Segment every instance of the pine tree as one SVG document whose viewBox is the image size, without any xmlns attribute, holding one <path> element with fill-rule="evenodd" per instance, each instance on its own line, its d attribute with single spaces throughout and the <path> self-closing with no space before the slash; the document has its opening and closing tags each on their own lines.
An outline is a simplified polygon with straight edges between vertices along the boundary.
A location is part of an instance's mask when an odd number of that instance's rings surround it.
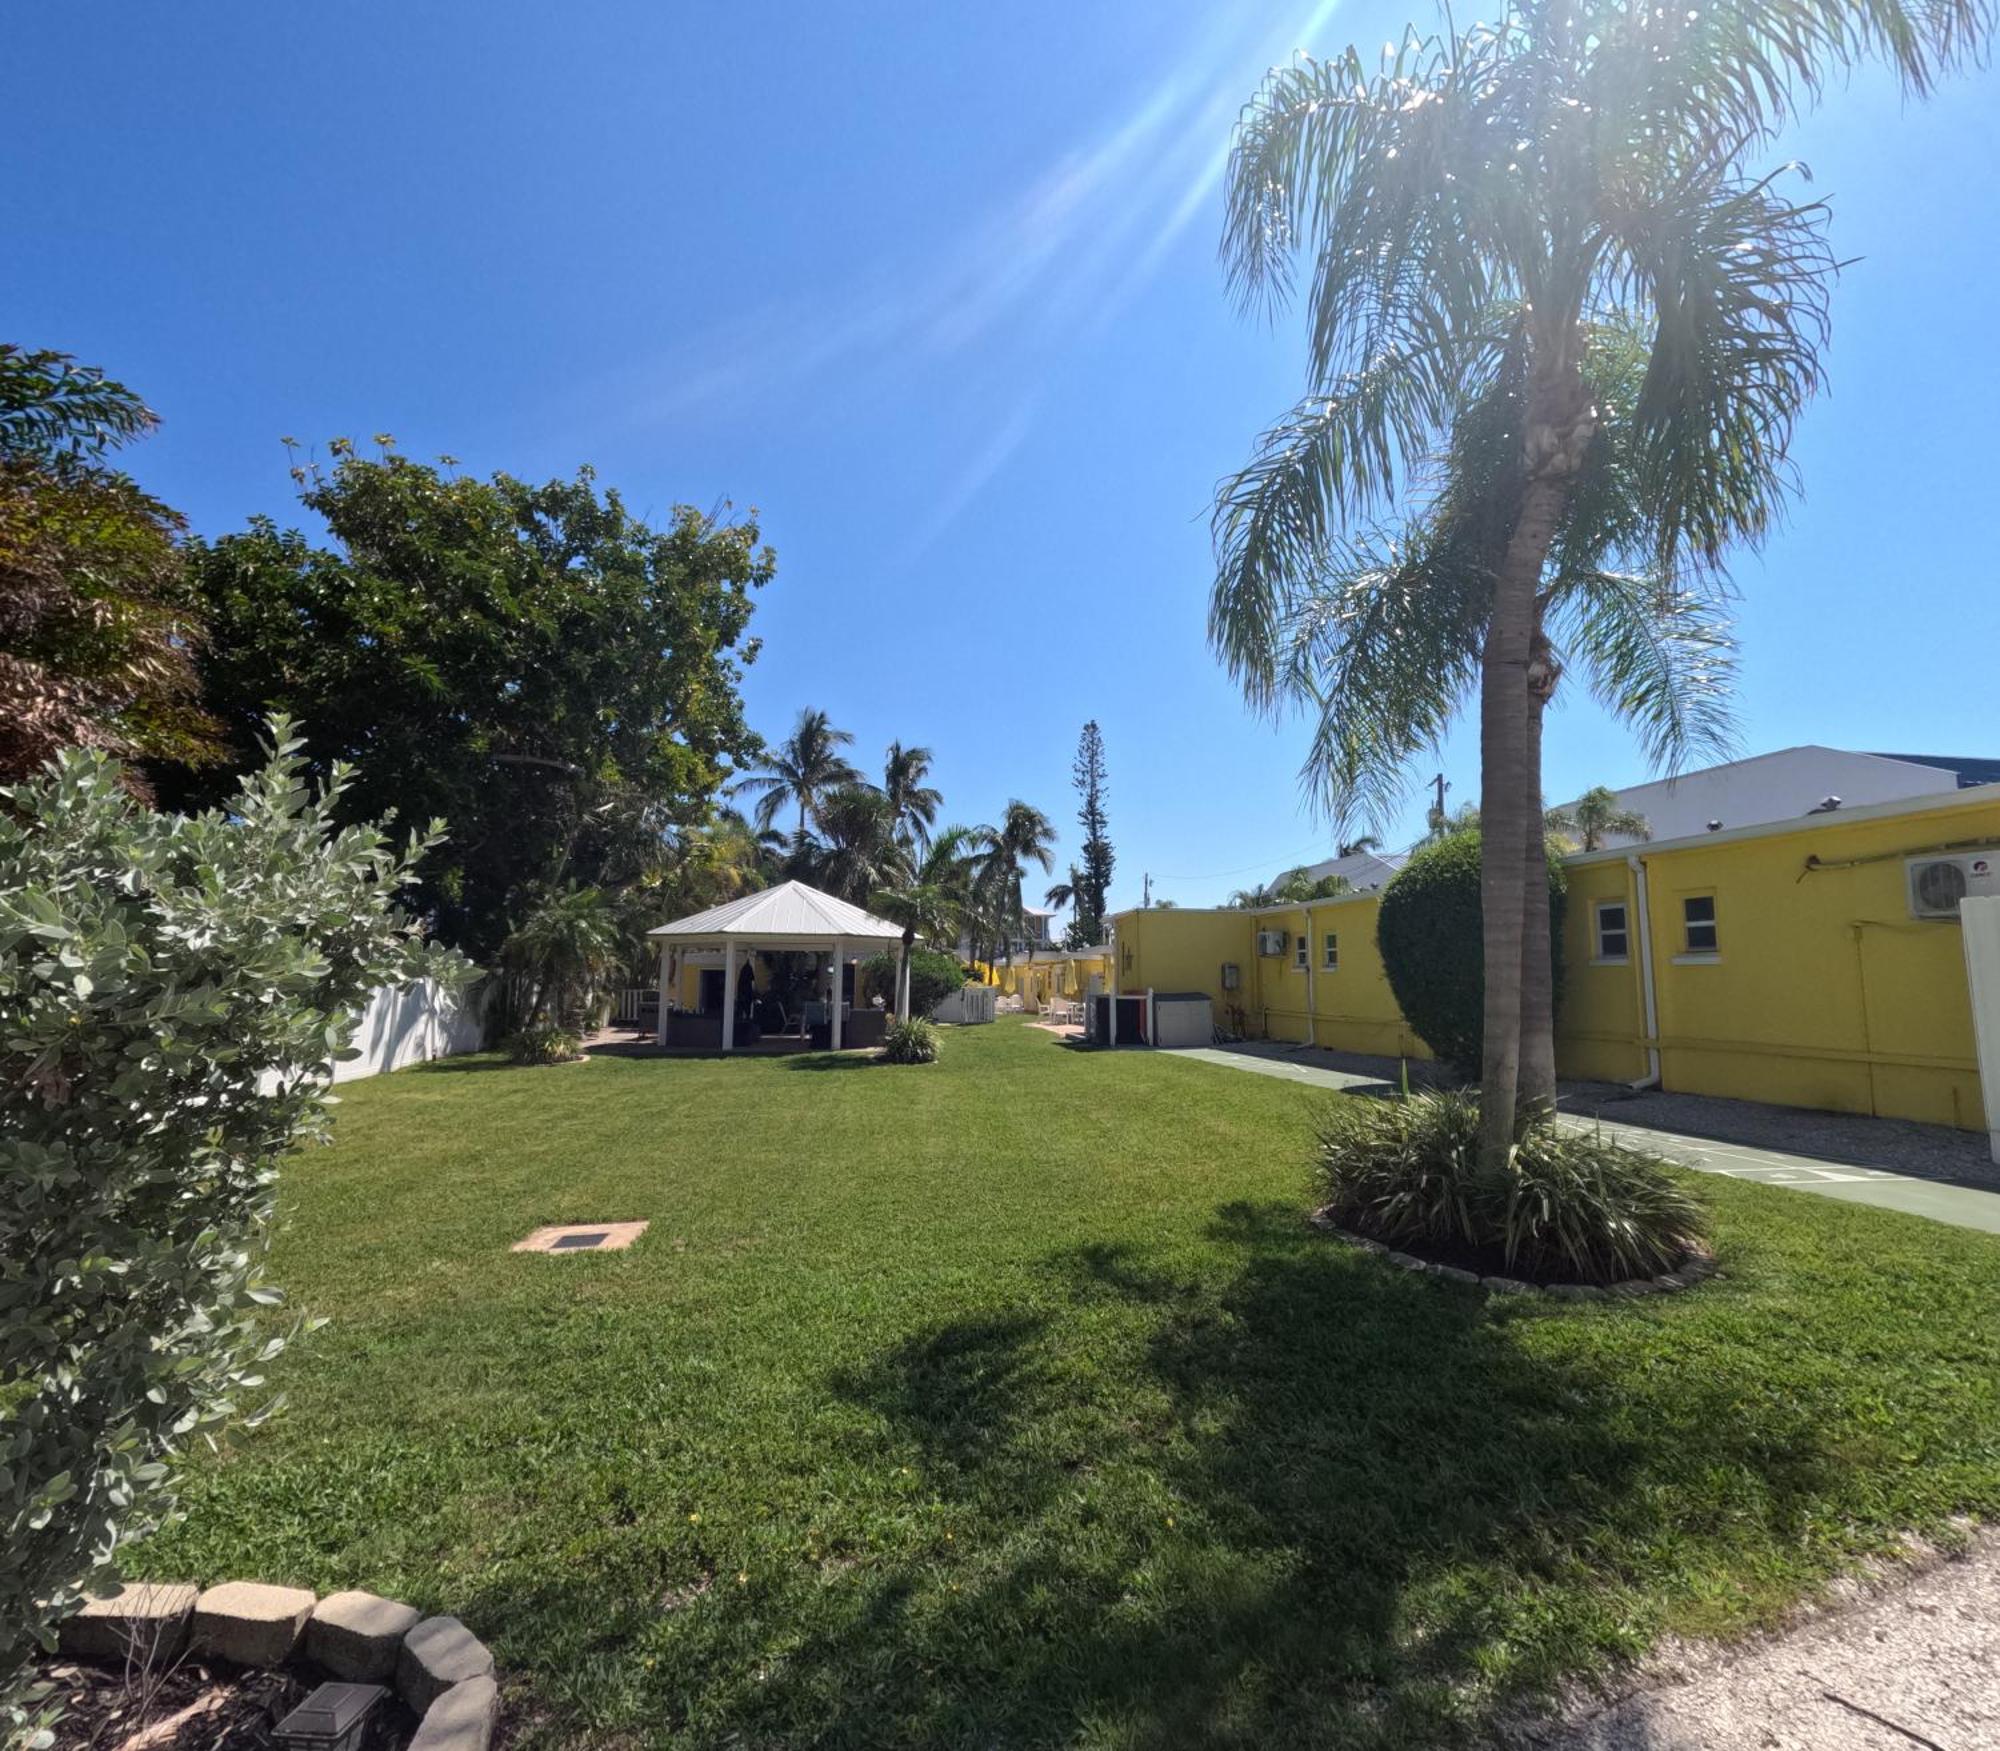
<svg viewBox="0 0 2000 1751">
<path fill-rule="evenodd" d="M 1108 890 L 1116 858 L 1109 838 L 1106 805 L 1107 778 L 1103 741 L 1098 724 L 1093 719 L 1083 726 L 1073 767 L 1073 782 L 1081 799 L 1078 819 L 1084 833 L 1075 905 L 1075 927 L 1088 944 L 1103 939 Z"/>
</svg>

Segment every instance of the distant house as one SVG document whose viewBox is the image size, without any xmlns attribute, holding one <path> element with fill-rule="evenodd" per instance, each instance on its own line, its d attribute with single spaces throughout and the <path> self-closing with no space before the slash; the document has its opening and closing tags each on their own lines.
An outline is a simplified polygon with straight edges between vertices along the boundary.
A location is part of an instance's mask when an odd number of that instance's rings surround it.
<svg viewBox="0 0 2000 1751">
<path fill-rule="evenodd" d="M 1317 882 L 1329 876 L 1340 876 L 1353 891 L 1365 892 L 1384 886 L 1407 860 L 1407 854 L 1398 852 L 1382 854 L 1370 851 L 1363 851 L 1306 866 L 1305 874 L 1312 881 Z"/>
<path fill-rule="evenodd" d="M 1619 805 L 1645 816 L 1655 840 L 1675 840 L 1704 833 L 1767 824 L 1845 808 L 1931 796 L 2000 781 L 2000 760 L 1850 751 L 1805 744 L 1618 790 Z M 1633 844 L 1629 838 L 1610 834 L 1604 842 L 1607 847 Z"/>
</svg>

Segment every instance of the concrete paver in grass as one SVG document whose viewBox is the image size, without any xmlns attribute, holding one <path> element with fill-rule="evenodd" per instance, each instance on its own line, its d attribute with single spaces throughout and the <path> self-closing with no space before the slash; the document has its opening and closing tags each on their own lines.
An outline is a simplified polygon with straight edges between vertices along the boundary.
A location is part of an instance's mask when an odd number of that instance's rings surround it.
<svg viewBox="0 0 2000 1751">
<path fill-rule="evenodd" d="M 1635 1114 L 1661 1108 L 1677 1129 L 1606 1116 L 1587 1091 L 1566 1100 L 1569 1122 L 1597 1126 L 1619 1141 L 1660 1153 L 1691 1168 L 1914 1214 L 1962 1227 L 2000 1234 L 2000 1183 L 1976 1183 L 1982 1138 L 1926 1127 L 1845 1115 L 1801 1113 L 1687 1096 L 1635 1097 L 1629 1103 Z M 1336 1091 L 1383 1092 L 1396 1085 L 1394 1062 L 1366 1060 L 1303 1047 L 1248 1043 L 1238 1046 L 1169 1049 L 1167 1055 Z M 1900 1147 L 1923 1156 L 1924 1177 L 1870 1164 Z M 1800 1140 L 1796 1150 L 1737 1142 L 1731 1134 L 1753 1129 L 1766 1135 L 1775 1129 Z M 1975 1181 L 1946 1177 L 1956 1169 Z"/>
</svg>

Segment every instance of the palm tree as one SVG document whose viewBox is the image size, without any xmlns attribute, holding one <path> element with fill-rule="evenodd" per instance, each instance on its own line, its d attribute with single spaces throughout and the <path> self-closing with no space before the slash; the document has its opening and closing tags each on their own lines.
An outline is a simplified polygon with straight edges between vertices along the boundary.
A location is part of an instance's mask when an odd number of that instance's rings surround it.
<svg viewBox="0 0 2000 1751">
<path fill-rule="evenodd" d="M 906 747 L 898 741 L 888 745 L 882 787 L 894 810 L 898 836 L 907 847 L 919 852 L 925 847 L 943 800 L 941 792 L 925 783 L 933 764 L 933 751 L 924 747 Z"/>
<path fill-rule="evenodd" d="M 1308 393 L 1218 497 L 1211 639 L 1254 704 L 1316 714 L 1310 778 L 1332 815 L 1385 814 L 1407 760 L 1434 742 L 1476 684 L 1481 707 L 1485 1038 L 1481 1159 L 1503 1165 L 1518 1121 L 1547 1111 L 1554 1089 L 1552 993 L 1542 880 L 1541 733 L 1568 654 L 1669 766 L 1725 734 L 1726 627 L 1718 612 L 1727 549 L 1762 537 L 1784 497 L 1786 444 L 1817 384 L 1833 263 L 1820 204 L 1793 202 L 1747 161 L 1835 75 L 1880 54 L 1914 93 L 1984 50 L 1987 0 L 1721 0 L 1675 9 L 1627 0 L 1513 0 L 1498 24 L 1431 38 L 1410 31 L 1371 75 L 1356 52 L 1275 69 L 1246 112 L 1232 156 L 1224 257 L 1245 302 L 1268 305 L 1290 293 L 1295 255 L 1310 256 Z"/>
<path fill-rule="evenodd" d="M 771 829 L 781 808 L 794 803 L 797 809 L 796 849 L 804 849 L 808 823 L 827 794 L 839 787 L 862 783 L 861 775 L 838 750 L 853 743 L 852 733 L 832 727 L 826 711 L 803 709 L 792 734 L 763 757 L 755 771 L 737 782 L 736 791 L 758 796 L 755 817 L 759 828 Z"/>
<path fill-rule="evenodd" d="M 983 830 L 955 824 L 944 829 L 930 844 L 919 863 L 906 869 L 903 882 L 877 891 L 873 899 L 877 913 L 903 927 L 898 971 L 897 1006 L 902 1019 L 907 1019 L 910 955 L 918 939 L 934 944 L 955 944 L 969 908 Z"/>
<path fill-rule="evenodd" d="M 626 949 L 624 924 L 614 903 L 595 887 L 574 887 L 545 893 L 532 906 L 502 946 L 502 961 L 527 988 L 522 1012 L 531 1026 L 547 1019 L 571 1032 L 581 1032 L 589 1006 L 606 976 L 624 962 Z"/>
<path fill-rule="evenodd" d="M 1000 927 L 1000 940 L 1006 944 L 1007 960 L 1011 963 L 1012 942 L 1023 929 L 1025 912 L 1023 891 L 1028 864 L 1035 864 L 1045 873 L 1052 869 L 1055 829 L 1042 811 L 1015 799 L 1009 801 L 999 827 L 986 829 L 986 854 L 982 874 L 993 922 Z"/>
<path fill-rule="evenodd" d="M 1607 837 L 1614 835 L 1631 839 L 1650 840 L 1651 825 L 1643 813 L 1622 807 L 1615 792 L 1608 787 L 1598 786 L 1588 790 L 1569 808 L 1549 810 L 1545 824 L 1551 833 L 1575 842 L 1577 849 L 1587 853 L 1599 849 Z"/>
<path fill-rule="evenodd" d="M 897 838 L 895 816 L 888 796 L 871 785 L 850 783 L 831 790 L 820 798 L 815 815 L 823 837 L 818 841 L 805 840 L 807 878 L 829 892 L 864 907 L 876 890 L 892 887 L 906 874 L 912 860 Z"/>
<path fill-rule="evenodd" d="M 1252 887 L 1235 890 L 1226 902 L 1229 907 L 1237 909 L 1255 909 L 1280 904 L 1280 898 L 1274 884 L 1258 884 Z"/>
<path fill-rule="evenodd" d="M 1080 897 L 1089 892 L 1085 876 L 1073 862 L 1068 867 L 1067 877 L 1054 883 L 1045 891 L 1044 904 L 1057 910 L 1074 907 Z"/>
<path fill-rule="evenodd" d="M 1352 839 L 1339 841 L 1336 850 L 1336 857 L 1342 859 L 1368 852 L 1379 852 L 1383 844 L 1382 837 L 1373 833 L 1367 833 Z"/>
</svg>

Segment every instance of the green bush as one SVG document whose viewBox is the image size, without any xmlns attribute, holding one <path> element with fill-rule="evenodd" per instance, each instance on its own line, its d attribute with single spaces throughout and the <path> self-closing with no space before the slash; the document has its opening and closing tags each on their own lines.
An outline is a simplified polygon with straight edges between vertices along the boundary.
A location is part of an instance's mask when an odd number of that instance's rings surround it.
<svg viewBox="0 0 2000 1751">
<path fill-rule="evenodd" d="M 1378 913 L 1377 942 L 1389 985 L 1408 1024 L 1453 1071 L 1471 1081 L 1479 1076 L 1483 1045 L 1483 928 L 1480 897 L 1481 835 L 1472 828 L 1419 848 L 1384 889 Z M 1562 933 L 1567 881 L 1559 858 L 1552 850 L 1549 856 L 1549 897 L 1553 970 L 1557 1003 L 1562 999 Z"/>
<path fill-rule="evenodd" d="M 520 1029 L 507 1039 L 505 1048 L 514 1063 L 526 1065 L 542 1065 L 569 1062 L 582 1056 L 580 1037 L 575 1033 L 554 1025 L 535 1025 Z"/>
<path fill-rule="evenodd" d="M 1545 1281 L 1605 1283 L 1670 1271 L 1704 1235 L 1704 1210 L 1660 1160 L 1577 1128 L 1553 1124 L 1532 1127 L 1518 1144 L 1508 1169 L 1488 1174 L 1478 1168 L 1478 1101 L 1468 1093 L 1434 1092 L 1389 1099 L 1349 1097 L 1336 1101 L 1322 1124 L 1318 1170 L 1327 1212 L 1339 1225 L 1396 1247 L 1493 1272 Z"/>
<path fill-rule="evenodd" d="M 279 1164 L 303 1143 L 323 1138 L 329 1074 L 372 990 L 433 975 L 460 984 L 464 963 L 426 949 L 391 905 L 430 839 L 396 850 L 375 827 L 334 827 L 345 768 L 314 796 L 286 725 L 276 724 L 277 751 L 224 810 L 188 818 L 140 807 L 102 754 L 71 753 L 0 804 L 0 1699 L 82 1595 L 113 1583 L 120 1548 L 161 1521 L 174 1463 L 190 1441 L 241 1415 L 286 1336 L 260 1309 L 281 1299 L 261 1278 Z"/>
<path fill-rule="evenodd" d="M 964 969 L 954 956 L 920 947 L 911 952 L 911 1017 L 927 1018 L 938 1003 L 967 983 Z M 859 1001 L 867 1002 L 880 995 L 891 1012 L 895 1009 L 896 981 L 899 953 L 891 952 L 871 957 L 860 970 Z"/>
<path fill-rule="evenodd" d="M 887 1062 L 899 1064 L 926 1064 L 935 1062 L 939 1056 L 939 1031 L 935 1024 L 921 1017 L 914 1017 L 909 1022 L 893 1022 L 886 1031 L 883 1056 Z"/>
</svg>

